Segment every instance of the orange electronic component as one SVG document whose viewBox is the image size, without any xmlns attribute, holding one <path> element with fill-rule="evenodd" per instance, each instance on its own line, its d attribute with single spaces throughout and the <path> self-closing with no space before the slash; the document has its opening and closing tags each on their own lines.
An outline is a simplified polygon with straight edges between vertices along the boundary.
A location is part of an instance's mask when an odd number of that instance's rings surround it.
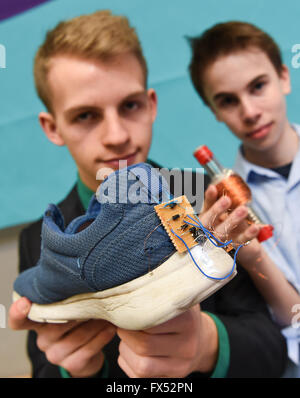
<svg viewBox="0 0 300 398">
<path fill-rule="evenodd" d="M 186 244 L 190 249 L 198 244 L 204 244 L 207 238 L 201 227 L 197 225 L 198 221 L 195 215 L 193 208 L 185 195 L 182 196 L 169 201 L 155 206 L 154 208 L 177 251 L 180 253 L 187 251 Z M 231 243 L 222 248 L 231 255 L 234 249 Z M 180 239 L 174 234 L 177 234 L 182 239 Z M 180 240 L 184 240 L 185 244 Z"/>
<path fill-rule="evenodd" d="M 156 212 L 175 247 L 179 253 L 185 252 L 187 249 L 183 242 L 172 233 L 172 230 L 178 235 L 182 237 L 188 247 L 191 248 L 199 243 L 195 238 L 195 232 L 196 228 L 186 223 L 186 222 L 193 223 L 193 222 L 188 216 L 192 217 L 195 221 L 194 224 L 196 223 L 196 219 L 193 217 L 194 211 L 190 203 L 184 194 L 183 196 L 173 199 L 168 202 L 162 203 L 154 207 Z"/>
<path fill-rule="evenodd" d="M 214 156 L 210 149 L 204 145 L 196 149 L 194 155 L 199 162 L 206 170 L 212 179 L 212 183 L 217 187 L 219 197 L 223 195 L 228 195 L 232 201 L 232 209 L 233 209 L 240 205 L 245 205 L 248 209 L 248 219 L 250 223 L 254 223 L 262 225 L 257 238 L 261 242 L 265 241 L 273 236 L 273 226 L 269 225 L 265 225 L 255 212 L 251 206 L 251 190 L 243 179 L 237 174 L 233 172 L 233 170 L 223 168 Z"/>
</svg>

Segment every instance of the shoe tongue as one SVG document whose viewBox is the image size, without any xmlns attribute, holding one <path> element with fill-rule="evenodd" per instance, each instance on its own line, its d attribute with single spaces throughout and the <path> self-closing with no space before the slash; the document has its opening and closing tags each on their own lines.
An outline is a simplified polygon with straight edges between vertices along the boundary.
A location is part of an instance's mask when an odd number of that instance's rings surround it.
<svg viewBox="0 0 300 398">
<path fill-rule="evenodd" d="M 133 203 L 131 204 L 142 203 L 155 204 L 168 201 L 172 198 L 172 196 L 169 191 L 169 187 L 165 178 L 161 175 L 157 169 L 146 163 L 140 163 L 117 171 L 109 175 L 102 183 L 96 195 L 99 202 L 102 203 Z"/>
</svg>

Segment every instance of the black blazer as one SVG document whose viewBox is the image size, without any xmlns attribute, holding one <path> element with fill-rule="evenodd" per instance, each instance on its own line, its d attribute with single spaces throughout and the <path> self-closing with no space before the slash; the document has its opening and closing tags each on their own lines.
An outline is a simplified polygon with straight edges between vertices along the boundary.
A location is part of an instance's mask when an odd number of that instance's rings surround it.
<svg viewBox="0 0 300 398">
<path fill-rule="evenodd" d="M 237 276 L 213 295 L 201 303 L 201 308 L 218 316 L 225 326 L 229 336 L 230 348 L 230 363 L 227 377 L 231 378 L 252 377 L 280 377 L 284 370 L 287 360 L 286 343 L 278 328 L 272 321 L 264 301 L 254 286 L 247 274 L 242 267 L 238 266 L 238 272 Z M 19 243 L 20 272 L 34 266 L 38 261 L 40 254 L 40 239 L 42 219 L 25 228 L 21 233 Z M 28 335 L 28 352 L 32 365 L 33 377 L 44 378 L 61 377 L 58 366 L 53 365 L 47 361 L 45 354 L 39 350 L 36 344 L 36 332 L 30 331 Z M 64 216 L 66 225 L 72 220 L 85 212 L 81 203 L 75 186 L 66 198 L 59 205 Z M 105 355 L 109 363 L 109 377 L 128 377 L 117 364 L 119 339 L 117 335 L 104 349 Z M 202 377 L 208 377 L 209 375 L 194 372 L 191 376 Z"/>
</svg>

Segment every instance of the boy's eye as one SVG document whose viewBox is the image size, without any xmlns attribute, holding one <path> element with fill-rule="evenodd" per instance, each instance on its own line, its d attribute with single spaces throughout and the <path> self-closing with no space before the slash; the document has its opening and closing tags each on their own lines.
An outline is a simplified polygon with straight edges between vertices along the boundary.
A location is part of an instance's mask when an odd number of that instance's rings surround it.
<svg viewBox="0 0 300 398">
<path fill-rule="evenodd" d="M 236 101 L 235 102 L 235 98 L 230 96 L 225 96 L 227 97 L 223 97 L 222 100 L 221 100 L 219 105 L 222 107 L 226 107 L 234 105 Z"/>
<path fill-rule="evenodd" d="M 75 119 L 75 121 L 83 122 L 88 121 L 89 121 L 95 118 L 96 116 L 93 112 L 89 111 L 85 111 L 87 112 L 84 112 L 78 115 Z"/>
<path fill-rule="evenodd" d="M 254 91 L 259 91 L 263 89 L 266 84 L 266 82 L 262 81 L 258 82 L 254 85 Z"/>
<path fill-rule="evenodd" d="M 125 109 L 123 110 L 127 110 L 131 111 L 136 109 L 140 106 L 139 105 L 137 101 L 129 101 L 125 103 L 123 107 Z"/>
</svg>

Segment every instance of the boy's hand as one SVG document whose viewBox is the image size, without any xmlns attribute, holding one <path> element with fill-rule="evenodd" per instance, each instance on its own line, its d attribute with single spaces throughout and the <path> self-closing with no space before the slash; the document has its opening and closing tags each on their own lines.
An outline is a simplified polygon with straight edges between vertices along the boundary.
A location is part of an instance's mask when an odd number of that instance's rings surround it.
<svg viewBox="0 0 300 398">
<path fill-rule="evenodd" d="M 253 267 L 253 264 L 260 259 L 262 252 L 262 247 L 256 238 L 260 230 L 260 226 L 255 224 L 249 224 L 247 217 L 248 211 L 246 206 L 238 206 L 235 210 L 228 214 L 227 210 L 230 209 L 231 201 L 227 195 L 217 200 L 217 190 L 214 185 L 210 185 L 205 193 L 205 199 L 203 209 L 199 217 L 202 223 L 213 232 L 214 235 L 224 242 L 232 239 L 236 246 L 247 243 L 248 244 L 239 249 L 237 258 L 241 265 L 247 269 L 249 267 Z"/>
<path fill-rule="evenodd" d="M 200 307 L 198 304 L 179 316 L 160 325 L 144 331 L 129 331 L 121 329 L 116 329 L 121 340 L 119 348 L 120 354 L 118 361 L 119 365 L 129 377 L 149 378 L 158 377 L 169 377 L 178 378 L 185 377 L 189 374 L 195 371 L 206 372 L 212 371 L 216 363 L 218 354 L 218 338 L 217 329 L 213 320 L 206 314 L 200 311 Z"/>
<path fill-rule="evenodd" d="M 247 220 L 248 211 L 247 207 L 242 205 L 233 210 L 232 212 L 228 213 L 231 205 L 231 199 L 227 196 L 223 196 L 218 199 L 217 189 L 214 185 L 210 185 L 205 193 L 205 198 L 203 208 L 199 217 L 204 226 L 212 231 L 213 234 L 220 240 L 224 242 L 232 239 L 233 243 L 238 245 L 243 244 L 255 238 L 258 234 L 260 227 L 255 224 L 250 224 Z"/>
<path fill-rule="evenodd" d="M 91 320 L 84 322 L 79 322 L 73 321 L 62 324 L 55 324 L 39 323 L 31 321 L 27 318 L 31 304 L 27 299 L 23 297 L 12 304 L 9 313 L 9 324 L 12 329 L 17 330 L 34 330 L 37 334 L 37 345 L 40 350 L 44 352 L 49 362 L 62 367 L 68 371 L 72 377 L 90 377 L 97 373 L 102 367 L 104 359 L 102 349 L 114 336 L 116 329 L 113 325 L 103 320 Z"/>
</svg>

